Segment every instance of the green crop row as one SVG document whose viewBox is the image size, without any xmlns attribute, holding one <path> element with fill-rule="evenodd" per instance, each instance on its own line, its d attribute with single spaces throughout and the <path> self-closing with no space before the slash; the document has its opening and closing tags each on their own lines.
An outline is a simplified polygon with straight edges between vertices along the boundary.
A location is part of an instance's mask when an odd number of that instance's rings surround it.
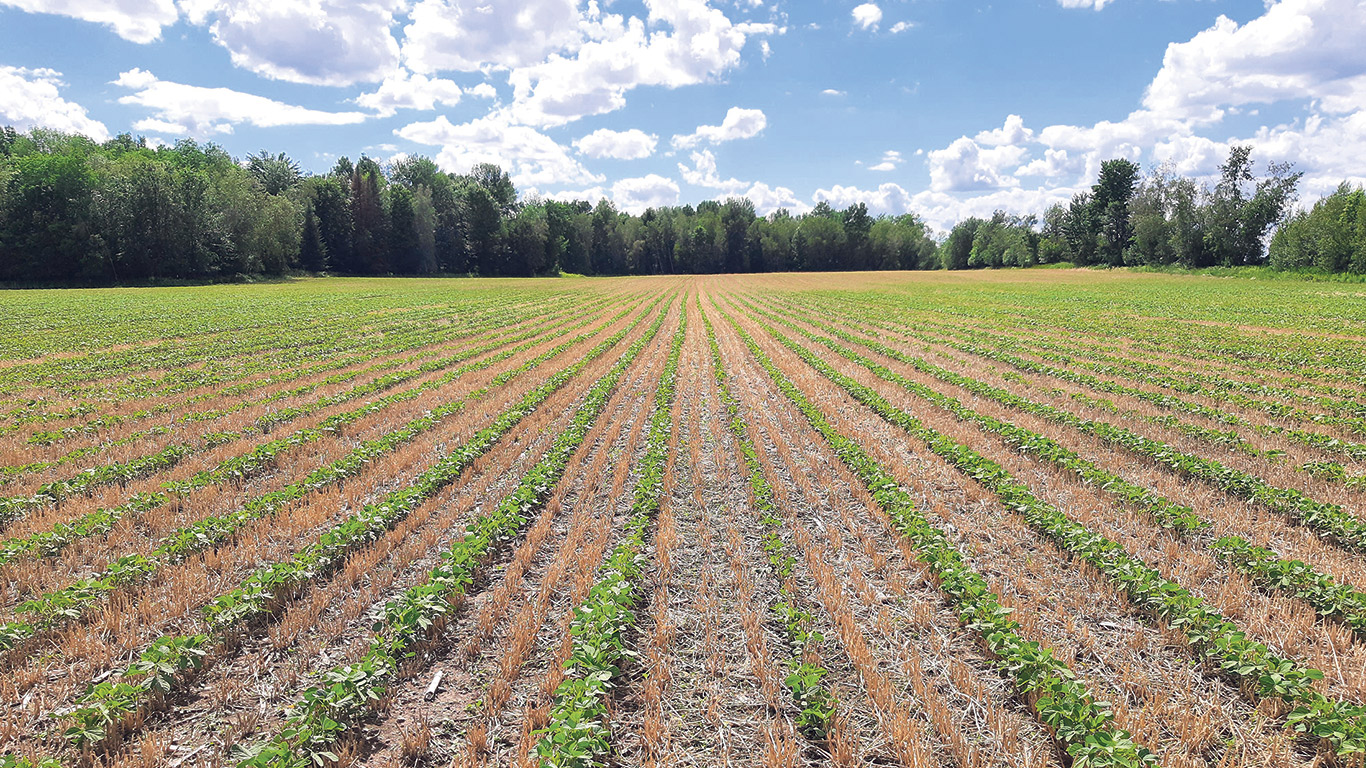
<svg viewBox="0 0 1366 768">
<path fill-rule="evenodd" d="M 1366 707 L 1327 698 L 1313 687 L 1313 682 L 1322 679 L 1323 673 L 1274 654 L 1267 646 L 1250 639 L 1234 624 L 1176 582 L 1167 579 L 1149 565 L 1129 555 L 1120 544 L 1088 530 L 1036 496 L 998 464 L 929 427 L 884 399 L 871 389 L 843 375 L 790 338 L 768 326 L 769 333 L 809 365 L 885 420 L 914 436 L 969 477 L 994 492 L 1005 507 L 1070 554 L 1090 564 L 1117 584 L 1137 607 L 1150 612 L 1180 632 L 1222 674 L 1247 685 L 1259 699 L 1281 699 L 1294 707 L 1288 719 L 1289 726 L 1327 741 L 1339 756 L 1366 754 Z"/>
<path fill-rule="evenodd" d="M 728 317 L 754 357 L 842 461 L 863 482 L 876 502 L 885 510 L 900 533 L 911 541 L 920 560 L 930 567 L 942 591 L 955 604 L 961 624 L 978 634 L 1000 670 L 1007 674 L 1071 757 L 1072 765 L 1093 768 L 1155 766 L 1156 758 L 1145 748 L 1136 744 L 1128 732 L 1114 727 L 1114 717 L 1107 704 L 1094 698 L 1068 666 L 1055 657 L 1051 650 L 1019 636 L 1019 627 L 980 574 L 971 568 L 943 531 L 932 525 L 916 507 L 909 493 L 854 441 L 844 436 L 830 424 L 821 411 L 791 382 L 738 323 Z"/>
<path fill-rule="evenodd" d="M 248 626 L 254 621 L 266 617 L 309 582 L 328 576 L 355 549 L 374 541 L 455 480 L 503 436 L 591 362 L 621 341 L 634 325 L 605 340 L 578 361 L 562 370 L 528 393 L 464 443 L 419 475 L 412 483 L 385 496 L 323 532 L 315 543 L 301 549 L 291 558 L 257 570 L 235 588 L 211 600 L 201 611 L 211 633 L 161 638 L 157 646 L 185 651 L 167 658 L 165 662 L 180 671 L 198 668 L 198 662 L 184 654 L 202 657 L 201 649 L 213 638 L 220 638 L 230 629 Z M 165 693 L 162 687 L 150 687 L 139 675 L 137 662 L 116 679 L 90 687 L 75 709 L 64 715 L 66 737 L 77 747 L 87 748 L 113 735 L 112 730 Z M 637 340 L 630 348 L 637 351 L 644 341 Z M 174 682 L 175 671 L 167 678 Z M 657 329 L 662 317 L 651 328 Z"/>
<path fill-rule="evenodd" d="M 762 525 L 761 544 L 777 582 L 782 599 L 769 608 L 783 629 L 788 643 L 787 673 L 783 683 L 791 693 L 797 715 L 795 723 L 799 732 L 809 739 L 820 741 L 826 738 L 837 708 L 837 699 L 823 681 L 828 673 L 809 652 L 824 642 L 824 637 L 811 627 L 815 617 L 802 604 L 801 596 L 793 593 L 787 582 L 796 563 L 779 534 L 783 526 L 773 490 L 766 477 L 756 449 L 740 410 L 740 403 L 730 385 L 714 330 L 709 319 L 703 314 L 712 356 L 713 372 L 730 428 L 748 468 L 751 501 Z"/>
<path fill-rule="evenodd" d="M 379 398 L 353 410 L 329 417 L 316 427 L 298 430 L 289 435 L 260 444 L 247 453 L 225 459 L 214 468 L 197 473 L 186 481 L 163 483 L 163 491 L 151 494 L 137 494 L 121 506 L 94 510 L 71 522 L 59 522 L 50 529 L 0 543 L 0 565 L 24 554 L 53 555 L 78 538 L 107 533 L 121 519 L 130 514 L 143 514 L 197 489 L 224 482 L 244 479 L 269 466 L 284 452 L 334 433 L 338 429 L 399 402 L 405 402 L 446 384 L 465 374 L 482 369 L 508 358 L 522 349 L 541 342 L 536 338 L 545 328 L 537 328 L 475 348 L 425 366 L 431 372 L 486 353 L 512 342 L 524 342 L 484 360 L 462 366 L 429 382 Z M 587 320 L 558 333 L 586 325 Z"/>
<path fill-rule="evenodd" d="M 496 390 L 513 379 L 594 335 L 590 331 L 565 342 L 511 370 L 498 375 L 488 385 L 459 400 L 443 404 L 400 428 L 362 444 L 340 459 L 311 473 L 301 481 L 252 499 L 235 511 L 195 522 L 167 536 L 151 555 L 128 555 L 115 560 L 101 573 L 21 604 L 18 611 L 34 618 L 0 625 L 0 648 L 9 648 L 44 631 L 79 618 L 90 605 L 117 590 L 148 578 L 164 565 L 179 562 L 193 553 L 207 549 L 227 540 L 248 522 L 272 515 L 287 504 L 321 488 L 338 483 L 360 472 L 376 458 L 408 442 L 464 409 L 468 404 Z M 515 353 L 508 351 L 467 365 L 448 374 L 451 379 L 468 372 L 487 367 Z M 365 408 L 377 410 L 385 405 L 376 400 Z M 638 319 L 613 338 L 618 338 L 637 323 Z"/>
<path fill-rule="evenodd" d="M 126 482 L 171 468 L 187 457 L 225 441 L 244 437 L 256 431 L 267 431 L 272 427 L 315 412 L 391 388 L 412 379 L 447 367 L 518 339 L 514 337 L 425 363 L 415 368 L 387 374 L 343 392 L 269 414 L 259 419 L 253 428 L 237 432 L 205 435 L 197 444 L 172 445 L 152 455 L 121 463 L 113 463 L 83 470 L 71 478 L 43 485 L 31 496 L 0 498 L 0 525 L 30 509 L 59 501 L 67 496 L 90 491 L 97 487 Z M 242 478 L 268 465 L 280 451 L 325 435 L 329 425 L 300 431 L 282 441 L 277 440 L 258 447 L 249 453 L 229 459 L 215 469 L 203 471 L 179 487 L 181 491 L 229 478 Z"/>
<path fill-rule="evenodd" d="M 980 343 L 966 343 L 931 337 L 921 325 L 913 329 L 900 327 L 900 331 L 916 338 L 946 345 L 961 352 L 987 358 L 1025 372 L 1056 378 L 1102 392 L 1130 396 L 1165 409 L 1202 416 L 1221 423 L 1248 428 L 1263 434 L 1277 436 L 1307 445 L 1322 451 L 1366 459 L 1366 445 L 1305 429 L 1295 429 L 1273 424 L 1255 424 L 1240 416 L 1171 395 L 1153 392 L 1068 369 L 1029 360 Z M 1264 412 L 1279 418 L 1292 418 L 1307 422 L 1336 424 L 1366 432 L 1366 419 L 1312 413 L 1289 406 L 1282 402 L 1256 400 L 1215 387 L 1182 383 L 1165 376 L 1145 374 L 1139 377 L 1144 383 L 1225 401 Z M 1226 446 L 1257 455 L 1261 453 L 1234 432 L 1207 428 L 1168 417 L 1141 417 L 1218 445 Z M 1065 362 L 1112 376 L 1133 378 L 1134 374 L 1115 367 L 1064 358 Z M 967 331 L 958 331 L 959 335 L 969 335 Z"/>
<path fill-rule="evenodd" d="M 1256 502 L 1345 546 L 1366 552 L 1366 524 L 1340 505 L 1318 501 L 1295 489 L 1274 486 L 1254 475 L 1225 465 L 1217 461 L 1183 452 L 1162 442 L 1145 437 L 1125 428 L 1105 421 L 1086 419 L 1064 410 L 1016 395 L 985 383 L 920 361 L 919 369 L 942 380 L 994 401 L 1098 437 L 1105 442 L 1150 458 L 1158 464 L 1180 474 L 1202 480 L 1233 495 Z M 905 361 L 916 366 L 910 358 Z"/>
<path fill-rule="evenodd" d="M 810 332 L 785 319 L 766 312 L 762 314 L 827 347 L 843 357 L 862 366 L 884 380 L 891 382 L 947 411 L 959 419 L 1003 438 L 1026 454 L 1057 464 L 1092 486 L 1135 507 L 1160 526 L 1184 535 L 1203 534 L 1212 527 L 1209 522 L 1198 517 L 1190 507 L 1177 504 L 1147 488 L 1133 484 L 1085 459 L 1055 441 L 1011 423 L 973 411 L 958 400 L 921 385 L 829 339 Z M 1360 632 L 1366 629 L 1366 597 L 1349 584 L 1342 584 L 1300 561 L 1282 559 L 1270 550 L 1258 547 L 1238 536 L 1226 536 L 1215 542 L 1207 542 L 1217 555 L 1267 589 L 1279 590 L 1309 603 L 1323 616 L 1335 618 Z M 818 326 L 839 338 L 864 345 L 875 352 L 926 370 L 935 370 L 926 362 L 881 344 L 855 337 L 830 326 Z"/>
<path fill-rule="evenodd" d="M 624 660 L 634 656 L 626 637 L 636 618 L 632 611 L 640 597 L 638 588 L 641 569 L 646 559 L 644 550 L 646 531 L 659 511 L 668 456 L 679 358 L 686 331 L 686 311 L 672 340 L 665 368 L 655 393 L 653 414 L 649 423 L 646 446 L 637 466 L 637 484 L 633 493 L 631 516 L 625 524 L 625 536 L 610 554 L 600 576 L 574 614 L 570 629 L 572 651 L 565 663 L 566 678 L 556 687 L 548 722 L 535 747 L 543 765 L 559 768 L 587 768 L 606 764 L 604 758 L 611 750 L 610 731 L 606 724 L 607 700 Z"/>
<path fill-rule="evenodd" d="M 490 557 L 493 550 L 516 536 L 532 515 L 548 501 L 570 458 L 602 411 L 625 371 L 658 331 L 667 313 L 667 307 L 643 336 L 631 345 L 607 375 L 596 382 L 577 409 L 573 420 L 556 438 L 550 449 L 493 510 L 472 522 L 462 537 L 441 555 L 443 564 L 431 572 L 427 580 L 405 591 L 402 596 L 386 605 L 367 653 L 358 663 L 344 665 L 322 674 L 319 685 L 305 691 L 300 705 L 279 733 L 269 740 L 238 753 L 240 768 L 311 768 L 337 758 L 333 746 L 374 711 L 374 705 L 397 675 L 400 662 L 417 654 L 416 650 L 445 619 L 453 601 L 472 584 L 475 570 Z"/>
</svg>

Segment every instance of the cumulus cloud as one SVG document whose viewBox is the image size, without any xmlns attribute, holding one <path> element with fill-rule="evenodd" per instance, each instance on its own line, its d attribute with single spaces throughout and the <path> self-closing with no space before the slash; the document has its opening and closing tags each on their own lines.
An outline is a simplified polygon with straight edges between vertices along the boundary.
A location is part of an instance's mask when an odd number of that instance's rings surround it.
<svg viewBox="0 0 1366 768">
<path fill-rule="evenodd" d="M 399 45 L 390 31 L 397 13 L 405 7 L 404 0 L 372 0 L 360 3 L 344 0 L 183 0 L 182 6 L 191 22 L 209 25 L 215 40 L 228 51 L 233 64 L 268 78 L 315 85 L 342 86 L 362 82 L 378 82 L 399 66 Z"/>
<path fill-rule="evenodd" d="M 612 184 L 611 193 L 613 201 L 619 209 L 635 214 L 640 214 L 649 208 L 676 205 L 679 199 L 679 188 L 677 183 L 671 179 L 655 174 L 650 174 L 643 177 L 622 179 Z"/>
<path fill-rule="evenodd" d="M 1210 181 L 1234 144 L 1253 144 L 1256 162 L 1289 161 L 1306 173 L 1300 188 L 1306 197 L 1331 191 L 1339 181 L 1366 182 L 1366 48 L 1358 43 L 1366 34 L 1366 8 L 1360 0 L 1283 0 L 1267 3 L 1265 14 L 1243 25 L 1224 17 L 1186 42 L 1171 43 L 1138 108 L 1121 118 L 1087 125 L 1048 125 L 1036 131 L 1026 128 L 1020 116 L 1010 114 L 1001 127 L 956 140 L 947 147 L 927 153 L 932 187 L 914 198 L 928 216 L 948 220 L 1004 209 L 1015 213 L 1038 212 L 1093 184 L 1103 160 L 1116 157 L 1169 165 L 1177 173 Z M 1296 104 L 1300 115 L 1285 124 L 1261 127 L 1239 137 L 1224 131 L 1212 137 L 1226 117 L 1254 104 Z M 1075 7 L 1097 7 L 1105 3 L 1072 2 Z M 1029 189 L 1018 181 L 1027 177 L 1039 185 Z"/>
<path fill-rule="evenodd" d="M 393 116 L 399 110 L 433 110 L 439 105 L 454 105 L 459 102 L 462 92 L 458 85 L 449 79 L 433 78 L 400 70 L 385 78 L 377 90 L 355 97 L 354 102 L 364 108 L 373 110 L 383 117 Z"/>
<path fill-rule="evenodd" d="M 991 146 L 1015 145 L 1030 141 L 1034 138 L 1034 132 L 1024 126 L 1023 120 L 1019 115 L 1011 114 L 1006 119 L 1002 128 L 983 131 L 977 134 L 973 139 L 977 144 Z"/>
<path fill-rule="evenodd" d="M 917 25 L 913 22 L 900 21 L 894 24 L 888 31 L 892 34 L 899 34 L 913 28 Z"/>
<path fill-rule="evenodd" d="M 944 149 L 931 151 L 928 155 L 931 188 L 937 191 L 957 191 L 991 189 L 1018 185 L 1018 180 L 1006 169 L 1018 166 L 1028 152 L 1027 148 L 1015 146 L 1002 146 L 986 149 L 972 139 L 961 137 Z"/>
<path fill-rule="evenodd" d="M 899 185 L 891 182 L 880 185 L 874 190 L 864 190 L 854 186 L 835 185 L 828 189 L 818 189 L 813 195 L 813 201 L 828 203 L 832 208 L 843 209 L 860 202 L 867 204 L 870 213 L 879 214 L 899 215 L 912 210 L 911 195 Z"/>
<path fill-rule="evenodd" d="M 733 140 L 750 138 L 761 132 L 767 125 L 766 115 L 761 110 L 731 107 L 720 125 L 701 125 L 691 134 L 672 136 L 671 143 L 676 148 L 689 148 L 703 142 L 714 144 Z"/>
<path fill-rule="evenodd" d="M 595 131 L 574 141 L 573 146 L 582 154 L 590 158 L 641 159 L 650 156 L 654 152 L 658 142 L 658 136 L 646 133 L 638 129 L 619 131 L 604 128 Z"/>
<path fill-rule="evenodd" d="M 1366 12 L 1366 6 L 1359 0 L 1285 0 L 1270 5 L 1264 15 L 1241 26 L 1224 16 L 1189 41 L 1168 45 L 1161 69 L 1148 88 L 1143 101 L 1145 108 L 1171 116 L 1197 117 L 1221 107 L 1295 99 L 1319 99 L 1324 110 L 1333 113 L 1354 112 L 1366 103 Z"/>
<path fill-rule="evenodd" d="M 153 116 L 134 125 L 139 130 L 158 130 L 169 133 L 185 133 L 198 136 L 232 132 L 235 125 L 244 123 L 260 127 L 275 127 L 291 125 L 343 125 L 360 123 L 368 118 L 361 112 L 328 112 L 291 105 L 256 95 L 225 88 L 200 87 L 160 80 L 148 71 L 134 68 L 121 74 L 114 83 L 135 92 L 118 99 L 121 104 L 141 106 L 151 111 Z M 181 130 L 171 130 L 173 125 Z"/>
<path fill-rule="evenodd" d="M 441 70 L 477 71 L 490 67 L 508 68 L 532 65 L 543 61 L 549 53 L 577 44 L 581 40 L 579 3 L 575 0 L 421 0 L 413 7 L 410 24 L 404 29 L 403 57 L 408 66 L 419 72 L 429 73 Z"/>
<path fill-rule="evenodd" d="M 46 127 L 68 132 L 80 133 L 99 141 L 108 140 L 110 133 L 104 124 L 89 117 L 85 108 L 62 97 L 61 89 L 64 85 L 59 72 L 46 68 L 32 69 L 0 65 L 0 122 L 22 130 L 34 127 Z"/>
<path fill-rule="evenodd" d="M 159 39 L 163 27 L 175 24 L 179 16 L 174 0 L 105 0 L 101 2 L 89 2 L 85 0 L 0 0 L 0 5 L 16 8 L 27 12 L 60 15 L 107 26 L 120 36 L 135 43 L 146 44 Z"/>
<path fill-rule="evenodd" d="M 453 124 L 443 115 L 431 121 L 408 124 L 396 132 L 401 138 L 417 143 L 441 148 L 435 160 L 448 171 L 466 172 L 475 164 L 486 162 L 497 164 L 508 170 L 515 184 L 521 187 L 541 187 L 568 184 L 588 185 L 601 183 L 604 178 L 590 172 L 563 147 L 551 138 L 531 127 L 507 123 L 496 114 L 458 125 Z"/>
<path fill-rule="evenodd" d="M 1029 189 L 1019 188 L 1006 189 L 965 197 L 960 197 L 930 190 L 918 193 L 911 198 L 912 210 L 930 225 L 941 230 L 948 230 L 956 223 L 970 216 L 989 218 L 997 209 L 1019 215 L 1038 214 L 1055 204 L 1066 204 L 1076 192 L 1089 188 L 1089 183 L 1083 187 L 1064 187 Z"/>
<path fill-rule="evenodd" d="M 869 167 L 869 170 L 881 172 L 889 172 L 894 170 L 904 161 L 900 151 L 888 150 L 883 155 L 879 162 Z"/>
<path fill-rule="evenodd" d="M 546 61 L 513 69 L 508 77 L 514 92 L 508 111 L 514 121 L 544 127 L 556 126 L 588 116 L 607 113 L 622 108 L 627 92 L 642 85 L 674 88 L 707 82 L 740 64 L 742 50 L 749 38 L 777 33 L 779 28 L 771 24 L 735 23 L 705 0 L 645 0 L 647 19 L 616 14 L 585 16 L 579 24 L 584 41 L 572 52 L 550 54 Z"/>
<path fill-rule="evenodd" d="M 862 29 L 867 30 L 876 30 L 882 19 L 883 13 L 880 7 L 873 3 L 864 3 L 853 8 L 851 14 L 854 23 Z"/>
<path fill-rule="evenodd" d="M 717 163 L 714 154 L 708 150 L 691 153 L 692 167 L 679 162 L 678 167 L 681 175 L 685 182 L 697 186 L 720 190 L 730 195 L 740 195 L 750 184 L 735 178 L 721 179 L 717 169 Z"/>
<path fill-rule="evenodd" d="M 679 162 L 678 167 L 683 180 L 688 184 L 720 191 L 722 199 L 735 198 L 745 198 L 751 201 L 760 215 L 767 215 L 781 207 L 797 213 L 809 210 L 810 206 L 801 201 L 791 189 L 780 186 L 775 187 L 762 182 L 745 181 L 732 177 L 723 180 L 718 172 L 716 158 L 709 149 L 691 153 L 692 167 Z"/>
<path fill-rule="evenodd" d="M 497 90 L 491 85 L 487 83 L 481 83 L 469 90 L 469 94 L 474 97 L 490 99 L 497 99 Z"/>
</svg>

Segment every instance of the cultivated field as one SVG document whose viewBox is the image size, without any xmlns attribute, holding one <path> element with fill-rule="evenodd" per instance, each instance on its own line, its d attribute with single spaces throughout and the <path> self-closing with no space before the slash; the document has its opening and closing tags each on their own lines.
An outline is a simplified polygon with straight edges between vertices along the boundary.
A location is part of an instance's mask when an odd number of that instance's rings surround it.
<svg viewBox="0 0 1366 768">
<path fill-rule="evenodd" d="M 588 280 L 334 280 L 200 288 L 0 294 L 0 747 L 0 766 L 520 766 L 1360 766 L 1366 747 L 1366 593 L 1366 502 L 1366 291 L 1352 285 L 1055 271 Z"/>
</svg>

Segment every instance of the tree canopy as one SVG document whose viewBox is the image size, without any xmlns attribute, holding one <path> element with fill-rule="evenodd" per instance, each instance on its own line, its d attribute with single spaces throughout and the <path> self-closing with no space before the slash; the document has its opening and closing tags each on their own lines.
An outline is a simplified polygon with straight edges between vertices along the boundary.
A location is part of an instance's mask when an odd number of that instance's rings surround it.
<svg viewBox="0 0 1366 768">
<path fill-rule="evenodd" d="M 823 201 L 803 215 L 781 209 L 763 217 L 743 198 L 652 208 L 636 215 L 618 210 L 610 201 L 520 199 L 508 172 L 494 164 L 477 164 L 466 174 L 447 173 L 429 158 L 414 155 L 383 164 L 371 157 L 342 158 L 325 174 L 309 175 L 285 154 L 262 151 L 238 162 L 216 145 L 187 140 L 155 147 L 126 133 L 101 144 L 84 137 L 40 129 L 23 133 L 0 129 L 0 281 L 91 284 L 168 279 L 230 280 L 245 275 L 301 271 L 352 274 L 461 274 L 498 275 L 703 273 L 802 270 L 999 268 L 1061 262 L 1083 265 L 1236 265 L 1268 262 L 1277 267 L 1366 272 L 1366 200 L 1361 189 L 1344 186 L 1306 211 L 1290 215 L 1301 174 L 1274 162 L 1256 177 L 1250 147 L 1234 147 L 1212 187 L 1158 168 L 1146 175 L 1129 159 L 1103 162 L 1095 185 L 1039 215 L 970 217 L 938 235 L 916 214 L 874 216 L 861 201 L 839 211 Z"/>
</svg>

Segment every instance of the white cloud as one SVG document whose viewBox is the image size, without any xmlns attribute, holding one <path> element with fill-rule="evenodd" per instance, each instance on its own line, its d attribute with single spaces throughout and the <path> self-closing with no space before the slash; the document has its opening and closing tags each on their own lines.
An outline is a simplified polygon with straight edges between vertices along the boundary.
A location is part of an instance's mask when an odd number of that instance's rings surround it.
<svg viewBox="0 0 1366 768">
<path fill-rule="evenodd" d="M 937 191 L 957 191 L 990 189 L 1014 186 L 1019 183 L 1010 173 L 1004 172 L 1007 167 L 1017 166 L 1027 154 L 1027 149 L 1015 146 L 984 148 L 975 141 L 966 137 L 960 137 L 944 149 L 931 151 L 928 155 L 931 188 Z"/>
<path fill-rule="evenodd" d="M 854 23 L 864 30 L 876 30 L 882 19 L 883 13 L 879 6 L 873 3 L 864 3 L 853 8 L 851 13 Z"/>
<path fill-rule="evenodd" d="M 1106 5 L 1114 1 L 1112 0 L 1058 0 L 1059 5 L 1065 8 L 1082 8 L 1100 10 Z"/>
<path fill-rule="evenodd" d="M 891 150 L 887 150 L 883 155 L 879 162 L 869 167 L 869 170 L 881 172 L 889 172 L 894 170 L 902 163 L 904 159 L 899 151 Z"/>
<path fill-rule="evenodd" d="M 1168 45 L 1161 69 L 1148 88 L 1144 98 L 1144 107 L 1172 116 L 1197 117 L 1219 107 L 1292 100 L 1319 99 L 1323 110 L 1334 113 L 1354 112 L 1366 103 L 1366 8 L 1360 0 L 1285 0 L 1268 6 L 1266 14 L 1241 26 L 1225 16 L 1187 42 Z"/>
<path fill-rule="evenodd" d="M 772 187 L 763 182 L 755 182 L 740 196 L 748 199 L 754 204 L 756 212 L 760 215 L 765 216 L 779 209 L 786 209 L 792 213 L 799 214 L 809 211 L 811 206 L 800 199 L 796 195 L 791 189 L 782 186 Z"/>
<path fill-rule="evenodd" d="M 214 39 L 229 52 L 233 64 L 269 78 L 307 84 L 337 86 L 379 81 L 399 66 L 399 47 L 390 30 L 396 12 L 404 8 L 404 0 L 370 0 L 362 3 L 343 0 L 190 0 L 183 3 L 188 19 L 197 24 L 209 23 Z"/>
<path fill-rule="evenodd" d="M 178 136 L 188 133 L 188 129 L 182 124 L 165 121 L 152 118 L 145 118 L 134 122 L 133 127 L 135 131 Z"/>
<path fill-rule="evenodd" d="M 1082 163 L 1073 159 L 1066 149 L 1055 149 L 1049 148 L 1044 151 L 1044 157 L 1033 160 L 1017 169 L 1015 176 L 1043 176 L 1050 179 L 1066 176 L 1076 176 L 1082 168 Z"/>
<path fill-rule="evenodd" d="M 459 102 L 462 92 L 458 85 L 449 79 L 431 78 L 421 74 L 413 74 L 401 69 L 385 78 L 376 91 L 362 94 L 354 99 L 355 103 L 364 108 L 373 110 L 383 117 L 393 116 L 400 109 L 433 110 L 439 105 L 454 105 Z"/>
<path fill-rule="evenodd" d="M 709 149 L 691 153 L 692 167 L 679 162 L 678 167 L 683 180 L 691 185 L 718 190 L 723 198 L 748 198 L 760 215 L 766 215 L 782 207 L 795 212 L 807 211 L 811 207 L 799 199 L 791 189 L 780 186 L 774 187 L 762 182 L 750 182 L 734 178 L 722 179 L 718 171 L 716 158 Z"/>
<path fill-rule="evenodd" d="M 147 44 L 160 38 L 162 28 L 176 23 L 179 15 L 174 0 L 103 0 L 99 2 L 90 2 L 86 0 L 0 0 L 0 4 L 29 12 L 59 15 L 108 26 L 119 36 L 136 43 Z"/>
<path fill-rule="evenodd" d="M 560 125 L 591 115 L 608 113 L 624 106 L 626 93 L 639 86 L 674 88 L 707 82 L 740 64 L 742 50 L 748 38 L 780 32 L 774 24 L 733 24 L 725 14 L 704 0 L 645 0 L 647 19 L 612 14 L 583 19 L 580 26 L 585 41 L 569 55 L 554 53 L 541 63 L 514 69 L 508 77 L 515 95 L 508 109 L 515 122 L 545 127 Z"/>
<path fill-rule="evenodd" d="M 650 174 L 643 177 L 622 179 L 614 183 L 611 188 L 611 195 L 614 202 L 619 209 L 635 214 L 640 214 L 649 208 L 676 205 L 679 199 L 679 188 L 677 183 L 671 179 L 654 174 Z"/>
<path fill-rule="evenodd" d="M 731 107 L 720 125 L 701 125 L 691 134 L 674 136 L 670 142 L 676 148 L 688 148 L 696 146 L 699 142 L 718 143 L 739 139 L 751 138 L 761 132 L 767 125 L 766 115 L 760 110 Z"/>
<path fill-rule="evenodd" d="M 910 209 L 932 226 L 941 230 L 949 230 L 955 223 L 972 216 L 987 218 L 998 210 L 1017 215 L 1040 214 L 1056 203 L 1066 204 L 1080 188 L 1059 187 L 1046 189 L 1006 189 L 963 198 L 931 190 L 918 193 L 910 198 Z"/>
<path fill-rule="evenodd" d="M 913 22 L 900 21 L 894 24 L 888 31 L 892 34 L 899 34 L 914 28 L 917 25 Z"/>
<path fill-rule="evenodd" d="M 604 128 L 595 131 L 573 142 L 574 147 L 582 154 L 590 158 L 641 159 L 650 156 L 654 152 L 658 142 L 658 136 L 646 133 L 638 129 L 619 131 Z"/>
<path fill-rule="evenodd" d="M 834 96 L 842 96 L 847 95 L 845 91 L 833 89 L 825 89 L 821 91 L 821 95 Z"/>
<path fill-rule="evenodd" d="M 231 133 L 236 124 L 245 123 L 261 127 L 274 127 L 290 125 L 343 125 L 363 122 L 368 116 L 358 112 L 327 112 L 287 104 L 263 97 L 229 89 L 194 86 L 160 80 L 146 70 L 134 69 L 122 73 L 114 84 L 133 90 L 132 94 L 119 98 L 120 103 L 145 107 L 153 113 L 151 120 L 144 120 L 136 124 L 139 130 L 155 130 L 178 126 L 184 130 L 176 132 L 202 136 L 218 133 Z"/>
<path fill-rule="evenodd" d="M 440 70 L 476 71 L 491 67 L 512 68 L 540 63 L 550 52 L 577 45 L 581 41 L 579 3 L 575 0 L 421 0 L 413 7 L 410 24 L 404 29 L 403 57 L 408 66 L 419 72 L 428 73 Z"/>
<path fill-rule="evenodd" d="M 466 172 L 475 164 L 485 162 L 495 163 L 508 170 L 515 184 L 521 187 L 538 187 L 568 184 L 597 184 L 603 182 L 603 177 L 593 174 L 571 156 L 567 149 L 532 127 L 510 124 L 496 114 L 458 125 L 452 124 L 443 114 L 432 121 L 408 124 L 396 132 L 401 138 L 421 144 L 442 147 L 435 160 L 448 171 Z"/>
<path fill-rule="evenodd" d="M 990 146 L 1015 145 L 1031 141 L 1034 137 L 1034 132 L 1025 127 L 1022 119 L 1019 115 L 1011 114 L 1006 119 L 1002 128 L 979 132 L 974 139 L 977 144 Z"/>
<path fill-rule="evenodd" d="M 860 202 L 865 203 L 873 214 L 899 215 L 912 210 L 911 195 L 899 185 L 891 182 L 879 185 L 876 190 L 863 190 L 853 186 L 834 185 L 831 189 L 818 189 L 811 198 L 817 202 L 827 202 L 835 209 L 843 209 Z"/>
<path fill-rule="evenodd" d="M 8 124 L 22 130 L 34 127 L 44 127 L 85 135 L 98 141 L 106 140 L 111 135 L 104 124 L 89 117 L 85 108 L 62 97 L 60 90 L 64 86 L 60 73 L 50 69 L 31 69 L 0 65 L 0 123 Z"/>
<path fill-rule="evenodd" d="M 717 162 L 712 152 L 708 150 L 690 153 L 693 164 L 691 168 L 682 163 L 678 164 L 680 174 L 685 182 L 697 186 L 720 190 L 729 195 L 739 195 L 750 183 L 734 178 L 722 180 L 717 170 Z"/>
<path fill-rule="evenodd" d="M 481 83 L 468 91 L 470 95 L 478 98 L 497 99 L 497 90 L 491 85 L 487 83 Z"/>
</svg>

